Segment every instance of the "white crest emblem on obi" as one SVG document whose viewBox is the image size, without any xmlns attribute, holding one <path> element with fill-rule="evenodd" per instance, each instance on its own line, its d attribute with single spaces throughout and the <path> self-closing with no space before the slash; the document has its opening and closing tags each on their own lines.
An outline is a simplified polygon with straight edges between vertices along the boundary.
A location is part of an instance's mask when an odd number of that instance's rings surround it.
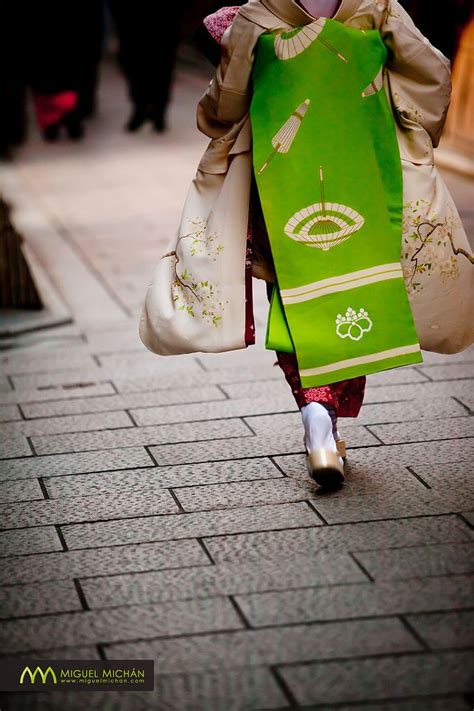
<svg viewBox="0 0 474 711">
<path fill-rule="evenodd" d="M 341 338 L 350 338 L 351 340 L 358 341 L 367 333 L 372 329 L 373 323 L 365 309 L 361 308 L 356 312 L 353 308 L 349 307 L 346 311 L 345 315 L 338 314 L 335 322 L 336 324 L 336 333 Z"/>
</svg>

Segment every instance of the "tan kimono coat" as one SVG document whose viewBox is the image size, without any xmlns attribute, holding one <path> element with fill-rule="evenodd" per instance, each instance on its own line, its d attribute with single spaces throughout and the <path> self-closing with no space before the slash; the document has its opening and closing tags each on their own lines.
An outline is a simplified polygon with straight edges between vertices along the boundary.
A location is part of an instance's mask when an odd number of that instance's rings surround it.
<svg viewBox="0 0 474 711">
<path fill-rule="evenodd" d="M 250 189 L 252 176 L 252 135 L 248 113 L 251 97 L 250 81 L 254 46 L 263 32 L 292 29 L 315 20 L 291 0 L 251 0 L 241 8 L 222 40 L 222 60 L 197 109 L 198 128 L 211 138 L 190 188 L 178 231 L 171 248 L 160 260 L 147 293 L 140 324 L 140 338 L 151 351 L 164 355 L 202 351 L 218 352 L 245 347 L 246 298 L 245 267 Z M 360 30 L 378 29 L 389 53 L 382 83 L 394 112 L 404 178 L 404 217 L 401 259 L 421 347 L 445 353 L 460 351 L 474 341 L 474 327 L 471 315 L 474 280 L 473 260 L 456 207 L 434 165 L 434 148 L 438 143 L 448 109 L 451 89 L 449 61 L 420 33 L 397 0 L 343 0 L 333 19 Z M 265 258 L 265 249 L 256 244 L 253 253 L 253 275 L 270 281 L 273 277 L 271 266 Z"/>
</svg>

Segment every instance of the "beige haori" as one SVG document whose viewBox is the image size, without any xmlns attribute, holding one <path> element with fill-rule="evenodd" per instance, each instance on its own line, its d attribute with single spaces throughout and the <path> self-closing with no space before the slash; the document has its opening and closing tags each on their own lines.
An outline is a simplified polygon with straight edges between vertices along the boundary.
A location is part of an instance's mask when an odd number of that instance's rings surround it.
<svg viewBox="0 0 474 711">
<path fill-rule="evenodd" d="M 252 135 L 248 113 L 251 97 L 250 82 L 254 48 L 262 32 L 286 31 L 315 21 L 291 0 L 251 0 L 241 8 L 223 38 L 221 64 L 199 104 L 197 114 L 199 130 L 211 138 L 189 190 L 178 231 L 166 253 L 161 257 L 147 292 L 140 324 L 140 337 L 149 350 L 162 355 L 196 352 L 216 352 L 245 348 L 246 296 L 245 268 L 249 204 L 252 175 Z M 383 72 L 383 85 L 394 114 L 404 180 L 404 215 L 401 245 L 401 263 L 421 348 L 442 353 L 456 353 L 474 342 L 473 296 L 474 292 L 474 260 L 456 207 L 434 164 L 434 154 L 447 114 L 451 90 L 449 61 L 423 37 L 397 0 L 343 0 L 334 19 L 361 31 L 377 29 L 388 51 L 388 60 Z M 266 249 L 259 249 L 258 235 L 254 235 L 253 276 L 273 281 L 273 269 L 261 256 Z"/>
</svg>

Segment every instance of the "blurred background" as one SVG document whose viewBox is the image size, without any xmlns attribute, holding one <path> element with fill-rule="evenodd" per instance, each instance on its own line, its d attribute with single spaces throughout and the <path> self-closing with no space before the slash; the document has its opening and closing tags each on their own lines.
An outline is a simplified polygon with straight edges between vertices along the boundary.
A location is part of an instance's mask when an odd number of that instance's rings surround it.
<svg viewBox="0 0 474 711">
<path fill-rule="evenodd" d="M 70 320 L 96 321 L 99 317 L 93 301 L 77 294 L 92 279 L 90 290 L 104 303 L 103 318 L 137 316 L 153 260 L 173 234 L 185 193 L 206 139 L 195 130 L 195 107 L 214 69 L 204 54 L 217 56 L 217 48 L 202 27 L 202 18 L 224 4 L 210 0 L 185 0 L 168 4 L 145 0 L 83 0 L 80 4 L 51 0 L 41 3 L 0 1 L 0 24 L 3 29 L 0 50 L 0 305 L 2 321 L 0 336 L 6 337 Z M 471 234 L 473 221 L 469 195 L 472 191 L 474 140 L 472 121 L 474 102 L 472 63 L 474 40 L 474 22 L 470 0 L 431 3 L 427 0 L 402 0 L 421 31 L 453 62 L 453 101 L 437 157 Z"/>
</svg>

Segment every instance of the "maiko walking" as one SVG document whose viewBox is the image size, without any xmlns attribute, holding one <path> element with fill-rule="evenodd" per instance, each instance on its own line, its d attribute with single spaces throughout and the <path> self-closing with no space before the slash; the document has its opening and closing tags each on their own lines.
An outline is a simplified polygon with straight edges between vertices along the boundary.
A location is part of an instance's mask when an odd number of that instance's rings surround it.
<svg viewBox="0 0 474 711">
<path fill-rule="evenodd" d="M 198 106 L 198 126 L 211 140 L 191 185 L 173 247 L 162 256 L 145 300 L 140 329 L 141 339 L 150 350 L 165 355 L 202 351 L 213 352 L 243 348 L 254 343 L 252 276 L 266 280 L 270 304 L 265 346 L 274 350 L 302 414 L 309 473 L 320 486 L 333 487 L 344 482 L 345 445 L 338 434 L 337 417 L 356 417 L 362 405 L 366 375 L 422 361 L 421 348 L 450 354 L 466 348 L 474 341 L 474 325 L 469 313 L 474 289 L 473 259 L 456 207 L 434 165 L 433 148 L 439 141 L 450 100 L 450 62 L 421 35 L 397 0 L 251 0 L 241 7 L 224 8 L 204 20 L 208 33 L 221 47 L 221 60 L 215 76 Z"/>
</svg>

